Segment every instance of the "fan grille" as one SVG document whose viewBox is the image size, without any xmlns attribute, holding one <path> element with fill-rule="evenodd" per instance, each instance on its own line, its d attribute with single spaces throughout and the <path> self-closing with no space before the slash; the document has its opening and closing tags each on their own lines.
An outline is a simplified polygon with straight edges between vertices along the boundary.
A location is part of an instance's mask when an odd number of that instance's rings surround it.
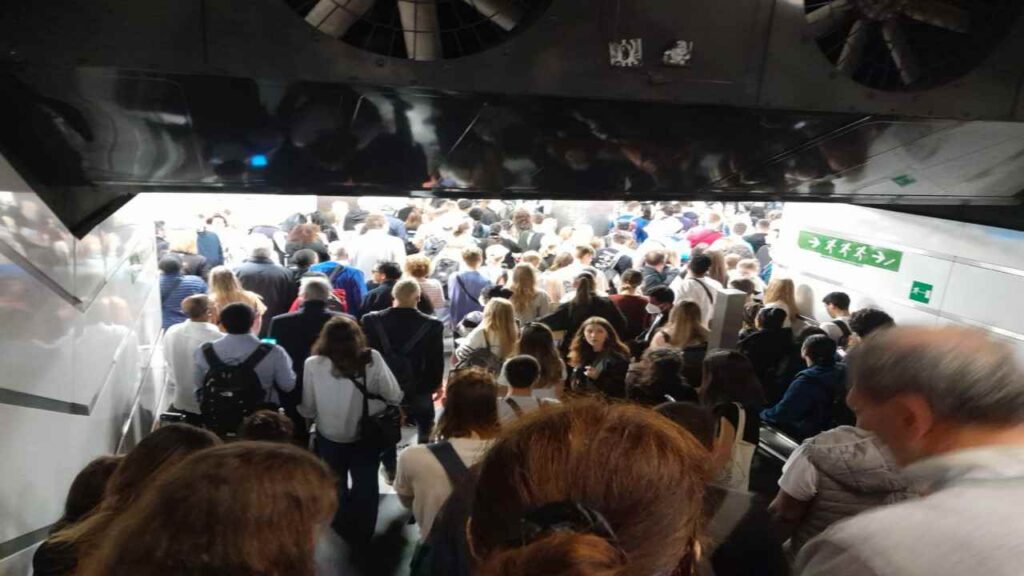
<svg viewBox="0 0 1024 576">
<path fill-rule="evenodd" d="M 498 46 L 526 28 L 546 10 L 552 0 L 284 0 L 310 25 L 355 47 L 388 57 L 418 60 L 454 59 L 474 54 Z"/>
<path fill-rule="evenodd" d="M 1020 0 L 804 0 L 808 32 L 838 72 L 867 87 L 885 91 L 908 91 L 929 89 L 949 82 L 970 72 L 999 47 L 1021 14 L 1024 3 Z"/>
</svg>

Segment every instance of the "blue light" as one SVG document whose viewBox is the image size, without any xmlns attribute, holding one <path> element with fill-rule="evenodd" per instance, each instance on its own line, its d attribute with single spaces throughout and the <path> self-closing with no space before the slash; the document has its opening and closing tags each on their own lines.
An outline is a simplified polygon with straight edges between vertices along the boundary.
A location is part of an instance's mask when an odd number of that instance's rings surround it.
<svg viewBox="0 0 1024 576">
<path fill-rule="evenodd" d="M 252 167 L 259 168 L 266 167 L 268 163 L 267 157 L 263 155 L 252 155 L 249 160 Z"/>
</svg>

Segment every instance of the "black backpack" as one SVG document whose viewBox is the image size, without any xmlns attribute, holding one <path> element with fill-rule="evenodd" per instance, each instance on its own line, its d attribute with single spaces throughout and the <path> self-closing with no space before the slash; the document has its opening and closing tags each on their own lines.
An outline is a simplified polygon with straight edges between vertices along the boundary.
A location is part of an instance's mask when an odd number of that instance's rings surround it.
<svg viewBox="0 0 1024 576">
<path fill-rule="evenodd" d="M 223 437 L 235 437 L 244 418 L 264 406 L 266 394 L 255 371 L 255 367 L 273 350 L 273 345 L 263 343 L 244 361 L 236 365 L 225 364 L 215 353 L 212 343 L 202 344 L 201 349 L 209 367 L 199 392 L 200 410 L 204 427 Z"/>
<path fill-rule="evenodd" d="M 837 319 L 833 320 L 833 324 L 837 326 L 843 334 L 837 342 L 838 348 L 846 349 L 849 344 L 849 339 L 852 333 L 852 331 L 846 321 Z"/>
<path fill-rule="evenodd" d="M 485 334 L 485 346 L 480 348 L 473 349 L 464 359 L 458 360 L 453 369 L 458 370 L 470 368 L 477 368 L 482 369 L 496 376 L 500 373 L 503 364 L 501 359 L 491 351 L 489 343 Z"/>
<path fill-rule="evenodd" d="M 615 248 L 608 247 L 599 249 L 596 253 L 593 260 L 593 266 L 598 270 L 605 274 L 608 280 L 612 280 L 618 273 L 615 268 L 621 259 L 625 254 L 621 251 Z"/>
<path fill-rule="evenodd" d="M 417 550 L 412 560 L 410 572 L 412 576 L 468 576 L 472 573 L 471 566 L 471 558 L 466 540 L 466 523 L 472 508 L 472 500 L 475 489 L 477 466 L 469 470 L 448 441 L 427 445 L 428 449 L 441 464 L 452 487 L 451 495 L 445 502 L 436 516 L 429 535 Z"/>
<path fill-rule="evenodd" d="M 415 347 L 431 328 L 431 322 L 425 322 L 402 347 L 394 350 L 379 318 L 375 318 L 369 322 L 370 316 L 364 319 L 364 327 L 370 329 L 371 325 L 379 340 L 380 344 L 379 352 L 401 388 L 406 395 L 419 392 L 419 374 L 422 370 L 422 366 L 414 366 L 409 355 Z"/>
</svg>

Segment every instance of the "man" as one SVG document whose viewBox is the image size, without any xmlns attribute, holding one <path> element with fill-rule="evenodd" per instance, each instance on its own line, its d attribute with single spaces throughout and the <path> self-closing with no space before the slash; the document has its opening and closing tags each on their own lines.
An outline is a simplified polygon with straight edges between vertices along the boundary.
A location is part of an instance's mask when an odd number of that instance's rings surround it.
<svg viewBox="0 0 1024 576">
<path fill-rule="evenodd" d="M 1024 481 L 1024 367 L 1011 346 L 975 329 L 951 328 L 890 328 L 867 338 L 851 352 L 849 363 L 852 386 L 847 399 L 861 427 L 876 434 L 904 468 L 904 474 L 926 496 L 866 513 L 837 524 L 807 545 L 796 560 L 797 572 L 804 576 L 961 576 L 966 574 L 992 576 L 1019 576 L 1024 552 Z"/>
<path fill-rule="evenodd" d="M 311 268 L 318 263 L 318 255 L 314 250 L 308 249 L 299 249 L 290 258 L 288 270 L 291 272 L 295 285 L 299 287 L 302 276 L 311 270 Z"/>
<path fill-rule="evenodd" d="M 850 316 L 848 323 L 852 333 L 849 337 L 848 347 L 852 348 L 873 333 L 880 329 L 892 327 L 895 324 L 893 318 L 883 311 L 875 308 L 865 308 L 858 311 Z"/>
<path fill-rule="evenodd" d="M 345 291 L 349 314 L 357 318 L 361 316 L 360 307 L 366 292 L 366 280 L 362 271 L 348 264 L 349 258 L 348 253 L 341 241 L 335 241 L 328 244 L 328 251 L 332 261 L 317 264 L 311 267 L 311 271 L 327 274 L 330 282 L 334 288 L 339 288 Z"/>
<path fill-rule="evenodd" d="M 688 265 L 688 273 L 685 278 L 679 276 L 671 282 L 670 287 L 676 295 L 676 301 L 689 300 L 696 302 L 701 309 L 702 321 L 705 326 L 709 326 L 713 311 L 713 305 L 716 298 L 717 291 L 723 288 L 717 281 L 706 276 L 712 265 L 712 261 L 710 257 L 704 254 L 692 257 Z"/>
<path fill-rule="evenodd" d="M 749 235 L 743 236 L 743 239 L 750 244 L 755 254 L 757 254 L 766 243 L 766 239 L 770 229 L 770 221 L 766 219 L 759 219 L 755 225 L 755 232 Z"/>
<path fill-rule="evenodd" d="M 302 304 L 297 312 L 283 314 L 272 318 L 268 336 L 287 352 L 296 376 L 296 384 L 293 390 L 281 395 L 281 405 L 296 427 L 298 441 L 308 437 L 304 419 L 295 409 L 302 400 L 302 380 L 304 364 L 311 353 L 311 348 L 327 321 L 342 314 L 327 310 L 327 301 L 331 295 L 332 289 L 327 280 L 319 277 L 302 278 L 299 294 L 302 299 Z"/>
<path fill-rule="evenodd" d="M 639 357 L 650 345 L 655 334 L 666 325 L 675 300 L 675 293 L 669 288 L 665 286 L 658 286 L 646 294 L 649 301 L 645 309 L 651 316 L 651 324 L 639 337 L 630 344 L 634 356 Z"/>
<path fill-rule="evenodd" d="M 403 404 L 407 414 L 417 424 L 419 444 L 426 444 L 429 440 L 434 421 L 433 395 L 440 389 L 444 375 L 443 322 L 416 310 L 422 294 L 418 281 L 407 279 L 396 282 L 392 290 L 393 306 L 387 309 L 370 313 L 363 317 L 364 332 L 369 346 L 380 352 L 391 369 L 404 393 Z M 390 479 L 394 477 L 396 464 L 396 451 L 390 448 L 383 455 L 385 470 Z"/>
<path fill-rule="evenodd" d="M 370 214 L 366 218 L 361 235 L 357 237 L 350 250 L 351 263 L 368 277 L 371 273 L 374 267 L 383 262 L 395 262 L 400 266 L 404 263 L 405 255 L 405 246 L 402 240 L 394 236 L 389 235 L 387 220 L 383 214 Z"/>
<path fill-rule="evenodd" d="M 450 297 L 450 318 L 452 329 L 456 327 L 469 312 L 480 311 L 484 308 L 480 302 L 481 295 L 485 288 L 491 285 L 488 278 L 478 271 L 483 259 L 483 253 L 477 248 L 467 248 L 462 254 L 464 266 L 462 270 L 456 274 L 451 275 L 448 280 L 448 293 Z"/>
<path fill-rule="evenodd" d="M 172 254 L 168 254 L 159 259 L 158 266 L 161 272 L 160 283 L 161 309 L 162 313 L 162 327 L 166 329 L 175 324 L 185 322 L 188 318 L 182 310 L 182 304 L 185 299 L 192 295 L 205 293 L 208 288 L 206 284 L 200 277 L 182 274 L 182 262 L 179 256 Z"/>
<path fill-rule="evenodd" d="M 502 375 L 507 383 L 509 389 L 506 395 L 498 400 L 498 418 L 503 421 L 514 420 L 528 413 L 541 409 L 542 405 L 556 403 L 557 400 L 534 396 L 534 386 L 540 378 L 541 370 L 539 363 L 534 357 L 527 355 L 518 355 L 507 359 L 502 368 Z"/>
<path fill-rule="evenodd" d="M 367 293 L 360 307 L 360 320 L 369 313 L 389 309 L 392 302 L 392 291 L 395 285 L 402 275 L 401 267 L 396 262 L 384 262 L 377 265 L 376 269 L 379 273 L 381 277 L 381 282 L 373 289 Z"/>
<path fill-rule="evenodd" d="M 261 296 L 266 307 L 262 321 L 260 335 L 265 337 L 268 332 L 270 323 L 273 317 L 287 312 L 295 298 L 297 292 L 292 273 L 286 268 L 273 261 L 274 250 L 273 241 L 260 234 L 250 235 L 250 258 L 235 270 L 236 275 L 244 288 Z"/>
<path fill-rule="evenodd" d="M 242 363 L 257 350 L 262 342 L 251 332 L 256 319 L 255 311 L 247 304 L 235 303 L 225 306 L 220 312 L 220 326 L 227 333 L 212 343 L 213 352 L 222 363 L 229 365 L 237 365 Z M 288 353 L 280 346 L 274 345 L 272 350 L 256 365 L 254 370 L 266 394 L 264 399 L 267 404 L 280 405 L 279 392 L 290 393 L 295 387 L 296 379 Z M 195 369 L 195 381 L 202 384 L 210 367 L 201 347 L 194 353 Z"/>
<path fill-rule="evenodd" d="M 850 315 L 850 298 L 846 293 L 840 292 L 831 292 L 824 297 L 822 301 L 825 306 L 827 312 L 832 321 L 823 323 L 819 326 L 842 348 L 845 348 L 852 331 L 849 325 Z"/>
<path fill-rule="evenodd" d="M 647 295 L 650 291 L 659 286 L 668 286 L 675 278 L 678 274 L 678 270 L 672 267 L 667 265 L 667 255 L 664 250 L 656 249 L 646 253 L 644 257 L 644 265 L 641 271 L 643 278 L 643 293 Z"/>
<path fill-rule="evenodd" d="M 188 319 L 167 329 L 163 339 L 164 355 L 168 371 L 168 383 L 173 393 L 172 411 L 184 414 L 186 422 L 193 425 L 201 425 L 200 409 L 196 397 L 196 390 L 201 381 L 197 381 L 194 366 L 194 355 L 202 344 L 220 339 L 223 334 L 209 321 L 213 314 L 213 307 L 206 294 L 196 294 L 183 299 L 181 307 Z"/>
</svg>

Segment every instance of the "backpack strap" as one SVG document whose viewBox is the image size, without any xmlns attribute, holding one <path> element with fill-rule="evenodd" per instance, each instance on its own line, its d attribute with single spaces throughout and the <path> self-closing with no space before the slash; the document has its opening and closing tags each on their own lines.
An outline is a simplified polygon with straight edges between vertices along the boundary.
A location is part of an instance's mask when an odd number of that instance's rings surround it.
<svg viewBox="0 0 1024 576">
<path fill-rule="evenodd" d="M 843 320 L 835 319 L 837 320 L 833 320 L 833 324 L 840 328 L 841 332 L 842 332 L 844 337 L 849 337 L 852 333 L 852 331 L 848 324 Z"/>
<path fill-rule="evenodd" d="M 522 408 L 520 406 L 515 400 L 510 397 L 505 397 L 504 401 L 513 411 L 517 417 L 522 417 L 524 413 Z"/>
<path fill-rule="evenodd" d="M 207 342 L 202 345 L 201 349 L 210 369 L 219 368 L 226 366 L 222 360 L 217 356 L 213 348 L 213 342 Z"/>
<path fill-rule="evenodd" d="M 410 340 L 398 350 L 398 353 L 403 356 L 408 355 L 412 350 L 426 334 L 429 330 L 431 326 L 431 322 L 424 322 Z"/>
<path fill-rule="evenodd" d="M 257 365 L 273 351 L 274 345 L 267 343 L 261 343 L 254 352 L 239 365 L 240 368 L 254 370 Z"/>
<path fill-rule="evenodd" d="M 339 263 L 332 271 L 327 280 L 331 283 L 332 288 L 336 279 L 341 273 L 344 270 L 345 266 Z"/>
<path fill-rule="evenodd" d="M 712 304 L 714 303 L 714 297 L 707 285 L 697 278 L 693 278 L 704 290 Z"/>
<path fill-rule="evenodd" d="M 367 319 L 368 321 L 372 316 L 372 320 L 369 324 L 373 324 L 372 329 L 376 334 L 380 342 L 382 350 L 380 351 L 390 355 L 393 351 L 392 346 L 384 328 L 382 323 L 376 315 L 369 315 L 363 319 L 364 327 L 368 324 Z"/>
<path fill-rule="evenodd" d="M 458 486 L 468 474 L 469 470 L 458 455 L 451 443 L 447 441 L 444 441 L 428 445 L 427 448 L 441 464 L 452 486 Z"/>
</svg>

